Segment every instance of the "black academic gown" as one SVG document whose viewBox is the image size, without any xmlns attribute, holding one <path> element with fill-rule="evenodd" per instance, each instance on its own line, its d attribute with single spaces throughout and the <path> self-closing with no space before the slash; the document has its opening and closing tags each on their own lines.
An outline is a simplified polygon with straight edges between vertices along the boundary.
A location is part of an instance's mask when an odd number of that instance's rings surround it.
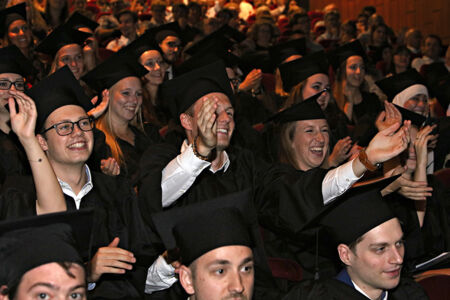
<svg viewBox="0 0 450 300">
<path fill-rule="evenodd" d="M 386 196 L 391 207 L 401 222 L 405 238 L 405 248 L 406 246 L 404 267 L 405 271 L 412 271 L 415 265 L 426 261 L 442 253 L 450 250 L 449 202 L 450 196 L 450 191 L 444 188 L 434 176 L 428 174 L 428 180 L 429 186 L 433 187 L 432 196 L 427 198 L 424 222 L 421 229 L 415 207 L 414 201 L 406 198 L 399 194 L 395 193 Z M 448 264 L 440 267 L 449 267 Z"/>
<path fill-rule="evenodd" d="M 11 131 L 7 134 L 0 130 L 0 183 L 3 183 L 7 176 L 26 175 L 31 174 L 28 162 L 24 151 L 16 135 Z"/>
<path fill-rule="evenodd" d="M 91 257 L 97 252 L 98 248 L 107 246 L 116 236 L 120 238 L 119 247 L 133 252 L 137 261 L 134 265 L 132 270 L 123 275 L 106 274 L 101 277 L 93 291 L 89 293 L 89 299 L 141 299 L 144 294 L 145 282 L 148 268 L 160 253 L 159 240 L 147 228 L 140 217 L 136 196 L 127 181 L 114 177 L 110 177 L 100 173 L 92 172 L 93 189 L 81 200 L 80 209 L 93 207 L 94 211 L 93 239 Z M 0 220 L 13 219 L 36 215 L 36 194 L 32 177 L 23 177 L 8 178 L 3 187 L 0 197 Z M 66 203 L 68 210 L 76 210 L 75 201 L 65 194 Z"/>
</svg>

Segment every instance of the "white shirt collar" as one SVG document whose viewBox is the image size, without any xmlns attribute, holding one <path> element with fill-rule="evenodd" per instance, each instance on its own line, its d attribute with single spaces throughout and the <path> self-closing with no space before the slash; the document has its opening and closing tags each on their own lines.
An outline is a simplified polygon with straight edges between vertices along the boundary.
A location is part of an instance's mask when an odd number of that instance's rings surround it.
<svg viewBox="0 0 450 300">
<path fill-rule="evenodd" d="M 86 182 L 78 194 L 76 195 L 70 185 L 62 180 L 58 178 L 58 181 L 62 189 L 63 193 L 73 198 L 75 202 L 76 208 L 79 209 L 81 203 L 81 199 L 92 190 L 93 186 L 91 174 L 89 167 L 85 164 L 85 170 L 87 177 L 87 178 Z"/>
<path fill-rule="evenodd" d="M 354 286 L 355 289 L 369 299 L 372 299 L 360 288 L 359 287 L 352 279 L 352 282 Z M 382 300 L 387 300 L 388 296 L 388 292 L 386 291 L 384 291 L 385 294 Z"/>
</svg>

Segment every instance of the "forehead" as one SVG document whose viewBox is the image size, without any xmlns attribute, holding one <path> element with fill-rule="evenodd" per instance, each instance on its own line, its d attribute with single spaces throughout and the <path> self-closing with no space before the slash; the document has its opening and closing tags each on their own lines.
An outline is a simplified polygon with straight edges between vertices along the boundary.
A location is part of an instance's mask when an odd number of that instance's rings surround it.
<svg viewBox="0 0 450 300">
<path fill-rule="evenodd" d="M 364 62 L 361 56 L 357 55 L 353 55 L 355 56 L 351 56 L 347 58 L 347 65 L 356 64 L 363 64 Z"/>
<path fill-rule="evenodd" d="M 329 79 L 327 75 L 322 73 L 318 73 L 313 75 L 309 77 L 308 76 L 307 83 L 312 83 L 319 82 L 327 84 L 329 83 Z"/>
<path fill-rule="evenodd" d="M 151 59 L 162 58 L 160 52 L 156 50 L 149 50 L 142 53 L 140 57 L 141 61 L 145 61 Z"/>
<path fill-rule="evenodd" d="M 81 54 L 81 47 L 77 44 L 69 44 L 60 48 L 57 53 L 59 56 L 70 55 L 76 55 Z"/>
<path fill-rule="evenodd" d="M 22 278 L 21 285 L 31 286 L 37 283 L 49 283 L 59 287 L 66 285 L 80 284 L 84 284 L 85 278 L 85 274 L 84 270 L 80 265 L 73 263 L 68 270 L 73 276 L 69 276 L 66 271 L 57 263 L 53 262 L 42 265 L 30 270 L 24 274 Z"/>
<path fill-rule="evenodd" d="M 359 244 L 365 245 L 386 243 L 391 244 L 396 242 L 402 239 L 403 233 L 399 222 L 397 218 L 393 218 L 375 227 L 363 235 L 362 242 Z"/>
<path fill-rule="evenodd" d="M 132 76 L 128 77 L 126 77 L 120 80 L 113 85 L 111 86 L 110 90 L 117 89 L 136 88 L 141 88 L 141 84 L 139 78 Z"/>
<path fill-rule="evenodd" d="M 61 107 L 60 107 L 52 112 L 48 117 L 46 121 L 46 124 L 54 124 L 65 120 L 76 121 L 83 117 L 84 117 L 88 116 L 84 109 L 80 106 L 76 105 L 66 105 Z"/>
<path fill-rule="evenodd" d="M 9 28 L 14 28 L 12 27 L 20 26 L 26 24 L 26 22 L 24 20 L 20 19 L 13 21 L 9 26 Z"/>
<path fill-rule="evenodd" d="M 231 246 L 225 246 L 214 249 L 204 254 L 197 259 L 197 265 L 201 266 L 202 265 L 204 266 L 218 261 L 227 262 L 233 264 L 239 265 L 244 260 L 247 258 L 252 258 L 253 254 L 252 249 L 246 246 L 233 245 Z"/>
<path fill-rule="evenodd" d="M 312 126 L 313 127 L 319 127 L 328 126 L 327 121 L 324 119 L 315 119 L 313 120 L 307 120 L 295 121 L 298 123 L 296 123 L 298 128 L 303 128 Z"/>
<path fill-rule="evenodd" d="M 0 79 L 6 79 L 12 81 L 20 80 L 21 78 L 23 81 L 23 77 L 21 75 L 14 73 L 1 73 L 0 75 Z"/>
</svg>

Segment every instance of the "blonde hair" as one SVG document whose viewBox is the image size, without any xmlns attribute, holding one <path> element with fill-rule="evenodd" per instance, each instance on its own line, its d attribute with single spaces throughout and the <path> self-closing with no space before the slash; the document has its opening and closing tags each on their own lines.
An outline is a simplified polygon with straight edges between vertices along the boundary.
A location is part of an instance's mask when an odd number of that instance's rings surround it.
<svg viewBox="0 0 450 300">
<path fill-rule="evenodd" d="M 52 62 L 50 70 L 48 75 L 52 74 L 59 69 L 58 67 L 58 63 L 60 55 L 60 50 L 67 45 L 64 45 L 58 50 Z M 80 45 L 76 44 L 80 47 L 80 51 L 83 57 L 83 73 L 86 72 L 86 67 L 84 59 L 84 55 L 83 50 Z M 69 43 L 68 45 L 70 45 Z"/>
<path fill-rule="evenodd" d="M 113 94 L 111 91 L 112 87 L 108 89 L 110 92 L 110 99 L 107 111 L 100 117 L 96 121 L 96 127 L 100 130 L 105 134 L 105 139 L 106 143 L 110 148 L 112 157 L 114 158 L 121 168 L 124 167 L 126 168 L 126 161 L 125 163 L 123 152 L 117 140 L 118 137 L 114 130 L 113 124 L 110 111 L 113 99 L 112 100 Z M 133 120 L 130 121 L 129 124 L 135 126 L 139 130 L 145 134 L 144 130 L 144 126 L 142 116 L 142 104 L 138 110 Z"/>
</svg>

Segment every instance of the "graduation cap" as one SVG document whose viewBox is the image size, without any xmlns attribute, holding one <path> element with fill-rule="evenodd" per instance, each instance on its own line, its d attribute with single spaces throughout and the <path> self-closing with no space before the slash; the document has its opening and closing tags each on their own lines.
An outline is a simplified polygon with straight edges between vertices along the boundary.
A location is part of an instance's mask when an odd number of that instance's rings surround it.
<svg viewBox="0 0 450 300">
<path fill-rule="evenodd" d="M 372 229 L 385 222 L 395 217 L 394 213 L 383 199 L 380 191 L 399 177 L 399 175 L 392 177 L 369 181 L 356 184 L 332 203 L 326 206 L 322 213 L 318 217 L 319 222 L 331 235 L 336 244 L 344 243 L 348 245 Z"/>
<path fill-rule="evenodd" d="M 379 88 L 383 91 L 383 93 L 387 95 L 389 101 L 393 100 L 395 96 L 407 88 L 413 85 L 420 84 L 426 86 L 426 84 L 423 77 L 413 68 L 401 73 L 375 82 Z"/>
<path fill-rule="evenodd" d="M 306 42 L 305 38 L 301 38 L 292 40 L 282 43 L 276 45 L 269 48 L 269 52 L 273 65 L 276 67 L 282 63 L 286 59 L 293 55 L 300 55 L 304 56 L 306 53 Z"/>
<path fill-rule="evenodd" d="M 419 128 L 421 128 L 425 122 L 427 118 L 424 116 L 420 114 L 418 114 L 410 110 L 404 108 L 398 105 L 394 104 L 401 114 L 403 120 L 410 120 L 412 124 Z"/>
<path fill-rule="evenodd" d="M 320 73 L 328 75 L 328 59 L 323 51 L 319 51 L 306 56 L 296 60 L 279 65 L 279 68 L 283 84 L 283 89 L 287 92 L 291 90 L 294 86 L 301 82 L 305 80 L 312 75 Z"/>
<path fill-rule="evenodd" d="M 51 113 L 62 106 L 71 105 L 81 106 L 86 112 L 93 108 L 89 98 L 85 93 L 79 82 L 70 70 L 68 66 L 64 66 L 39 82 L 26 92 L 30 98 L 32 98 L 36 104 L 38 115 L 36 123 L 36 132 L 39 133 L 43 128 L 45 121 Z"/>
<path fill-rule="evenodd" d="M 105 89 L 107 89 L 122 79 L 128 77 L 141 77 L 148 73 L 148 70 L 135 60 L 119 53 L 112 56 L 90 71 L 82 77 L 82 80 L 99 93 L 100 93 Z"/>
<path fill-rule="evenodd" d="M 243 34 L 227 25 L 221 27 L 221 28 L 206 36 L 202 39 L 193 44 L 188 48 L 183 51 L 190 55 L 194 55 L 199 53 L 214 52 L 219 52 L 231 49 L 236 42 L 240 42 Z"/>
<path fill-rule="evenodd" d="M 185 61 L 180 65 L 176 67 L 176 71 L 175 73 L 177 77 L 183 74 L 191 71 L 200 67 L 210 64 L 219 60 L 222 60 L 225 64 L 226 67 L 232 68 L 240 63 L 240 58 L 228 51 L 223 51 L 222 53 L 218 52 L 219 53 L 210 52 L 197 54 L 193 56 L 189 59 Z"/>
<path fill-rule="evenodd" d="M 217 61 L 213 63 L 184 74 L 171 80 L 164 82 L 161 86 L 162 97 L 167 104 L 173 119 L 178 120 L 180 114 L 184 112 L 199 99 L 205 95 L 210 93 L 217 92 L 223 93 L 228 96 L 231 103 L 233 100 L 233 92 L 225 68 L 225 64 L 221 61 Z"/>
<path fill-rule="evenodd" d="M 65 24 L 59 26 L 55 29 L 36 47 L 36 51 L 51 55 L 53 58 L 59 50 L 63 47 L 67 45 L 74 44 L 82 45 L 86 39 L 90 37 L 91 34 L 79 31 L 70 27 Z"/>
<path fill-rule="evenodd" d="M 274 73 L 275 68 L 272 63 L 270 55 L 268 50 L 259 50 L 259 51 L 247 53 L 242 56 L 241 59 L 240 67 L 243 72 L 245 77 L 252 69 L 261 69 L 263 73 L 267 73 L 270 74 Z"/>
<path fill-rule="evenodd" d="M 8 8 L 4 9 L 0 11 L 0 36 L 3 37 L 6 33 L 8 29 L 10 24 L 15 21 L 20 19 L 21 20 L 27 21 L 26 4 L 25 2 L 17 5 L 12 6 Z"/>
<path fill-rule="evenodd" d="M 128 45 L 119 50 L 118 54 L 123 54 L 132 56 L 133 57 L 137 60 L 139 60 L 140 56 L 145 52 L 151 50 L 156 50 L 160 52 L 161 54 L 161 51 L 159 47 L 156 43 L 154 38 L 154 34 L 151 30 L 147 30 L 144 34 L 138 37 L 138 38 Z"/>
<path fill-rule="evenodd" d="M 66 22 L 65 25 L 69 27 L 74 29 L 78 29 L 82 27 L 86 27 L 90 29 L 94 32 L 95 30 L 99 25 L 98 23 L 85 16 L 78 12 L 74 12 Z"/>
<path fill-rule="evenodd" d="M 153 28 L 149 30 L 155 34 L 155 39 L 158 44 L 162 42 L 167 36 L 177 36 L 184 45 L 193 40 L 198 30 L 194 29 L 190 27 L 186 27 L 185 29 L 180 28 L 179 23 L 175 21 L 170 23 L 169 23 Z"/>
<path fill-rule="evenodd" d="M 253 249 L 255 260 L 260 260 L 265 256 L 259 231 L 257 216 L 251 200 L 251 193 L 247 190 L 242 192 L 231 194 L 218 198 L 170 210 L 152 215 L 153 222 L 167 250 L 179 248 L 183 265 L 189 266 L 196 259 L 210 251 L 225 246 L 239 245 L 246 246 Z"/>
<path fill-rule="evenodd" d="M 277 113 L 271 117 L 265 122 L 271 121 L 277 123 L 284 123 L 298 121 L 303 120 L 326 119 L 326 118 L 320 106 L 317 102 L 317 98 L 319 98 L 322 93 L 321 91 L 315 95 L 301 102 L 297 103 L 286 109 L 282 111 Z"/>
<path fill-rule="evenodd" d="M 89 253 L 92 239 L 93 209 L 70 212 L 56 213 L 13 220 L 0 223 L 0 273 L 0 285 L 5 285 L 11 288 L 16 287 L 19 283 L 22 277 L 26 272 L 42 265 L 54 262 L 70 262 L 82 265 Z"/>
<path fill-rule="evenodd" d="M 32 75 L 37 72 L 31 63 L 16 46 L 12 45 L 4 48 L 0 48 L 0 73 L 13 73 L 21 75 L 23 77 L 27 77 L 28 75 Z"/>
<path fill-rule="evenodd" d="M 336 70 L 337 70 L 346 59 L 352 56 L 361 56 L 365 62 L 366 60 L 367 62 L 367 56 L 365 51 L 359 40 L 355 40 L 355 41 L 345 44 L 339 47 L 335 50 L 329 54 L 329 60 L 335 71 Z"/>
</svg>

